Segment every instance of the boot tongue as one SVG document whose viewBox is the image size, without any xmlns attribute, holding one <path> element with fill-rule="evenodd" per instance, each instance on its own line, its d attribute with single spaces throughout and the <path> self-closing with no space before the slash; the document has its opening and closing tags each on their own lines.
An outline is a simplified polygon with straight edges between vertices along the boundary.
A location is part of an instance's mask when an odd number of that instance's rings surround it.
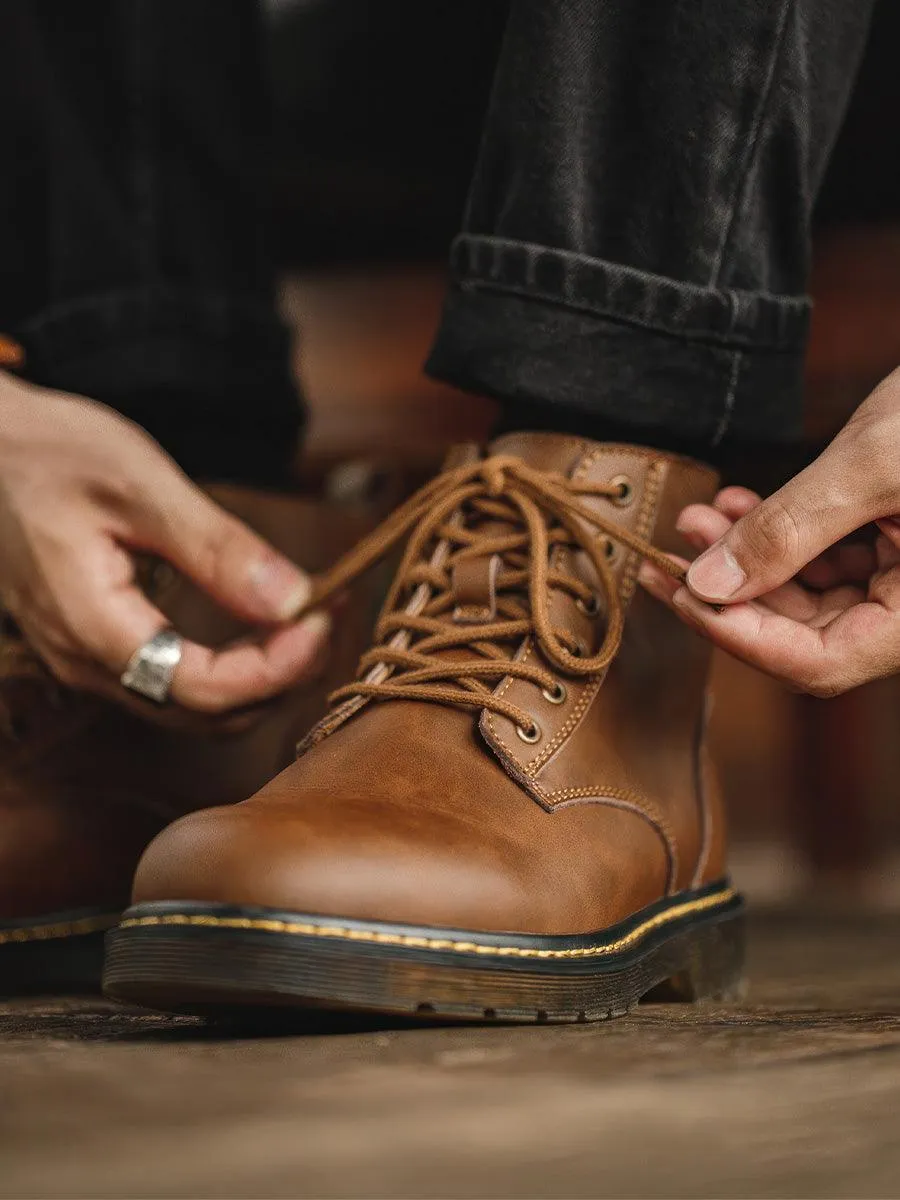
<svg viewBox="0 0 900 1200">
<path fill-rule="evenodd" d="M 510 455 L 519 458 L 530 467 L 567 476 L 589 448 L 597 444 L 571 435 L 542 432 L 515 432 L 502 435 L 489 444 L 487 451 L 488 456 Z"/>
<path fill-rule="evenodd" d="M 454 566 L 451 574 L 454 604 L 453 619 L 455 623 L 477 623 L 496 619 L 496 592 L 495 583 L 501 564 L 496 554 L 463 558 Z M 487 456 L 510 456 L 518 458 L 531 467 L 567 476 L 585 452 L 585 442 L 575 437 L 550 433 L 515 432 L 500 437 L 487 446 Z M 485 522 L 482 529 L 488 533 L 503 533 L 507 528 L 503 522 Z"/>
<path fill-rule="evenodd" d="M 447 590 L 440 589 L 450 601 L 442 607 L 439 621 L 464 633 L 466 625 L 489 624 L 496 616 L 502 622 L 513 606 L 504 606 L 501 597 L 513 598 L 525 617 L 530 606 L 527 581 L 514 592 L 499 586 L 505 563 L 502 557 L 475 544 L 470 551 L 453 549 L 451 562 L 446 563 L 447 543 L 440 543 L 427 559 L 431 568 L 447 567 Z M 568 435 L 546 433 L 518 432 L 505 434 L 481 449 L 473 443 L 453 448 L 445 463 L 446 470 L 474 465 L 484 458 L 513 457 L 535 470 L 570 478 L 589 458 L 610 456 L 614 465 L 619 466 L 615 447 Z M 390 705 L 370 705 L 364 696 L 352 697 L 352 685 L 348 685 L 345 707 L 334 710 L 297 748 L 302 753 L 365 706 L 368 722 L 386 721 L 385 729 L 394 728 Z M 522 531 L 520 521 L 473 511 L 472 506 L 467 512 L 459 512 L 449 519 L 489 537 Z M 460 644 L 429 651 L 429 656 L 452 664 L 485 660 L 478 650 L 462 638 Z M 552 596 L 550 621 L 566 630 L 571 623 L 573 606 L 570 598 Z M 523 640 L 519 634 L 503 640 L 482 639 L 500 651 L 500 660 L 513 657 Z M 556 546 L 558 564 L 590 576 L 590 584 L 595 583 L 592 570 L 584 571 L 568 547 Z M 406 712 L 417 713 L 416 724 L 436 709 L 423 700 L 396 698 Z M 402 680 L 404 668 L 386 670 L 373 667 L 365 682 L 382 682 L 390 676 L 396 684 Z M 600 617 L 575 611 L 586 644 Z M 399 596 L 396 612 L 422 612 L 413 592 L 405 601 Z M 405 645 L 414 650 L 426 635 L 411 632 Z M 593 507 L 594 497 L 587 497 L 584 505 Z M 557 621 L 557 608 L 561 605 L 566 609 Z M 518 561 L 511 567 L 518 572 Z"/>
<path fill-rule="evenodd" d="M 477 624 L 497 620 L 497 604 L 496 581 L 501 565 L 500 555 L 481 555 L 456 562 L 451 571 L 451 586 L 454 603 L 453 622 Z"/>
</svg>

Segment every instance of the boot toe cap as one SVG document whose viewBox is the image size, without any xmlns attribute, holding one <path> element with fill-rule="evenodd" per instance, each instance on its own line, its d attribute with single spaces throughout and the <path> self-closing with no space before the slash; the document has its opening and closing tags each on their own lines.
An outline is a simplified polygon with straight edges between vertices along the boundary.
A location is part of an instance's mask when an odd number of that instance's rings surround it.
<svg viewBox="0 0 900 1200">
<path fill-rule="evenodd" d="M 316 821 L 313 814 L 285 808 L 279 814 L 252 802 L 193 813 L 168 827 L 149 845 L 138 867 L 133 892 L 134 904 L 180 901 L 228 905 L 405 924 L 468 928 L 513 929 L 536 919 L 533 882 L 529 885 L 525 849 L 474 837 L 470 826 L 446 816 L 439 819 L 444 827 L 436 832 L 434 814 L 430 818 L 427 838 L 422 836 L 421 822 L 384 802 L 342 803 L 338 820 Z"/>
</svg>

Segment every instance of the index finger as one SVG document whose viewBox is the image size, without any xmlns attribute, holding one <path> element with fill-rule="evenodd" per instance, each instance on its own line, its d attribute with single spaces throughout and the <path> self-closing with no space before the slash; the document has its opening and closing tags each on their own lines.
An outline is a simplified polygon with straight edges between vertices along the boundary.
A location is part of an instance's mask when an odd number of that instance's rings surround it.
<svg viewBox="0 0 900 1200">
<path fill-rule="evenodd" d="M 684 587 L 672 598 L 675 609 L 716 645 L 736 657 L 787 684 L 819 696 L 833 696 L 869 680 L 894 673 L 900 668 L 900 615 L 878 603 L 864 602 L 852 606 L 827 625 L 816 627 L 780 614 L 755 601 L 731 605 L 719 611 L 699 601 Z"/>
<path fill-rule="evenodd" d="M 217 714 L 270 699 L 309 678 L 317 667 L 330 626 L 327 613 L 314 612 L 300 622 L 274 630 L 257 639 L 245 639 L 222 648 L 212 649 L 190 642 L 184 643 L 181 658 L 173 677 L 171 697 L 178 704 L 202 713 Z"/>
<path fill-rule="evenodd" d="M 170 700 L 183 708 L 206 715 L 218 715 L 268 700 L 307 678 L 315 666 L 331 624 L 326 613 L 314 612 L 303 620 L 236 641 L 215 650 L 185 639 L 181 645 L 181 656 L 173 674 Z M 126 700 L 118 681 L 134 652 L 170 623 L 131 579 L 120 579 L 111 585 L 100 569 L 82 576 L 70 587 L 67 598 L 67 618 L 70 628 L 78 631 L 76 654 L 112 673 L 92 672 L 89 685 L 107 694 L 111 691 Z"/>
</svg>

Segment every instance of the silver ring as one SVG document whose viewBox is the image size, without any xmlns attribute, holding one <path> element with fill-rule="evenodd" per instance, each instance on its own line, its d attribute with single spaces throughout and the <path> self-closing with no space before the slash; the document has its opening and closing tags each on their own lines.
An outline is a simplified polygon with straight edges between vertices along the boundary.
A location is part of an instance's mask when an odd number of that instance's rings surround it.
<svg viewBox="0 0 900 1200">
<path fill-rule="evenodd" d="M 164 628 L 133 653 L 120 679 L 124 687 L 163 705 L 168 700 L 175 671 L 182 657 L 183 638 L 171 628 Z"/>
</svg>

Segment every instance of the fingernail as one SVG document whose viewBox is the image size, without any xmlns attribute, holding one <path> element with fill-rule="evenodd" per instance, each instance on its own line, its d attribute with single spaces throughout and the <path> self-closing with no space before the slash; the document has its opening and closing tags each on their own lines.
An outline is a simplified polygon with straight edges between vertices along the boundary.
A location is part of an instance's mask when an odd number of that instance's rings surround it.
<svg viewBox="0 0 900 1200">
<path fill-rule="evenodd" d="M 700 622 L 690 603 L 695 599 L 686 587 L 681 587 L 675 593 L 673 597 L 673 603 L 680 611 L 685 619 L 699 626 Z"/>
<path fill-rule="evenodd" d="M 676 525 L 677 530 L 685 540 L 696 550 L 703 551 L 707 548 L 707 542 L 698 534 L 694 532 L 682 530 Z"/>
<path fill-rule="evenodd" d="M 299 626 L 310 634 L 311 640 L 323 642 L 330 636 L 332 628 L 332 622 L 329 614 L 323 610 L 316 610 L 302 620 Z"/>
<path fill-rule="evenodd" d="M 687 587 L 682 587 L 673 595 L 673 603 L 687 615 L 702 625 L 701 611 L 704 616 L 710 612 L 721 614 L 729 610 L 727 605 L 703 601 L 693 595 Z M 699 606 L 701 613 L 697 612 Z"/>
<path fill-rule="evenodd" d="M 746 576 L 732 553 L 726 546 L 720 545 L 712 548 L 693 562 L 688 571 L 687 578 L 688 584 L 692 591 L 709 600 L 724 600 L 735 594 L 746 581 Z"/>
<path fill-rule="evenodd" d="M 271 559 L 254 564 L 249 573 L 249 584 L 276 620 L 289 621 L 307 604 L 310 594 L 309 580 L 290 563 L 279 559 Z"/>
<path fill-rule="evenodd" d="M 658 590 L 659 582 L 654 568 L 646 562 L 641 564 L 638 573 L 638 581 L 649 590 L 653 591 Z"/>
</svg>

